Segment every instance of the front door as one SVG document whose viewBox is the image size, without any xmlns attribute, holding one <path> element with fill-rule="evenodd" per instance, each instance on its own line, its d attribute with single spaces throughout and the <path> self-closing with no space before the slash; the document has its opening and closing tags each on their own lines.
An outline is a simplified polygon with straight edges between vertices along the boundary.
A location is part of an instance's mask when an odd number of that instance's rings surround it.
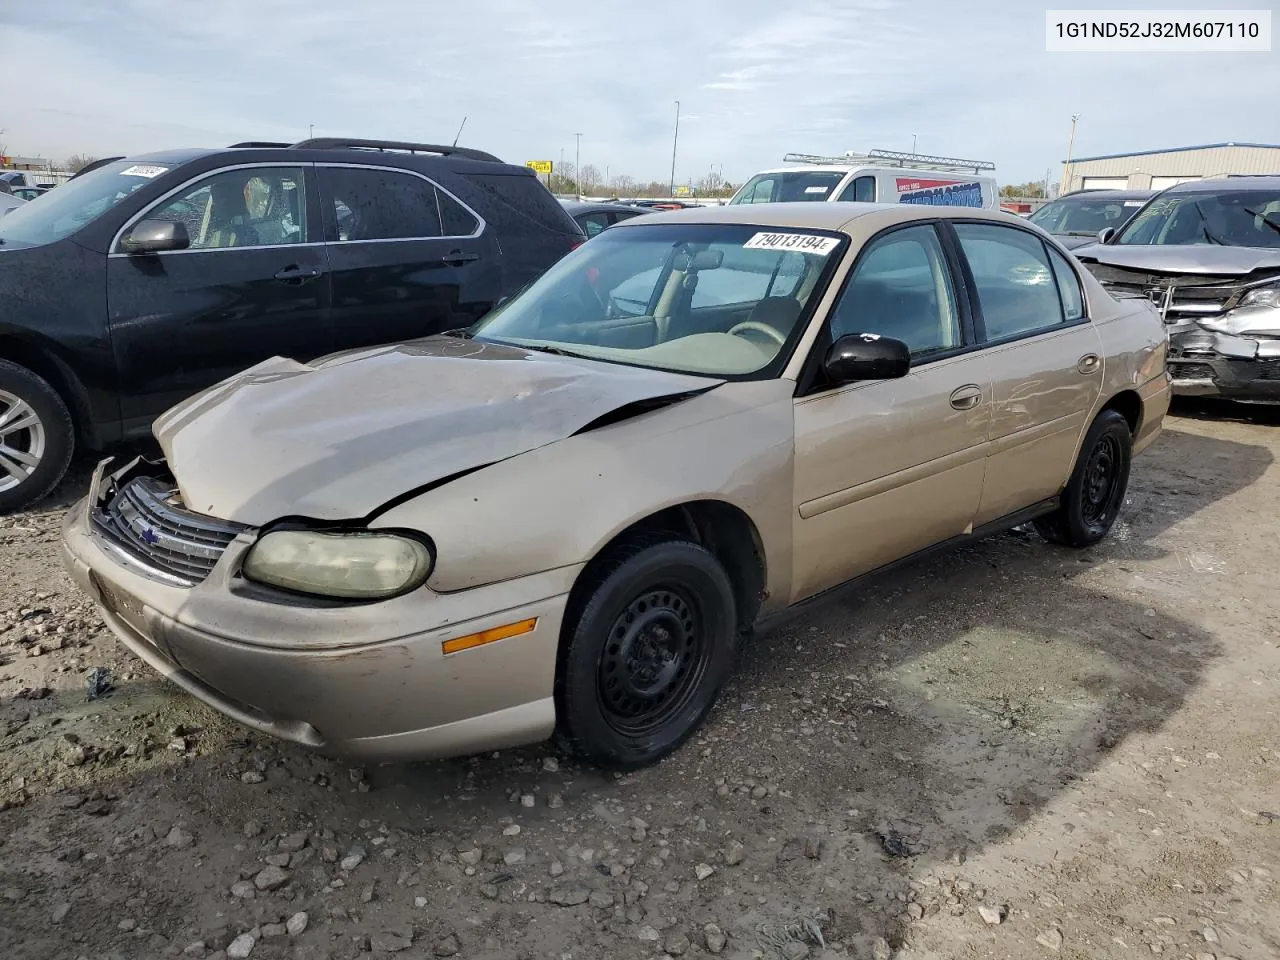
<svg viewBox="0 0 1280 960">
<path fill-rule="evenodd" d="M 905 341 L 912 350 L 912 369 L 905 378 L 816 390 L 798 398 L 795 405 L 795 478 L 796 502 L 793 603 L 933 544 L 970 531 L 981 497 L 991 409 L 991 385 L 981 352 L 973 352 L 965 302 L 958 292 L 935 224 L 916 224 L 879 236 L 864 249 L 828 320 L 829 332 L 814 348 L 821 351 L 842 334 L 875 333 Z"/>
<path fill-rule="evenodd" d="M 1103 368 L 1101 339 L 1085 314 L 1079 279 L 1066 259 L 1031 231 L 995 223 L 955 222 L 954 232 L 973 281 L 975 326 L 978 339 L 988 345 L 994 389 L 988 469 L 977 524 L 994 521 L 1058 494 L 1067 480 L 1088 416 L 1102 388 Z"/>
<path fill-rule="evenodd" d="M 304 360 L 327 353 L 333 346 L 328 321 L 330 289 L 308 166 L 247 166 L 216 172 L 178 189 L 135 218 L 183 221 L 191 241 L 188 250 L 129 256 L 118 245 L 108 256 L 107 295 L 112 345 L 120 373 L 122 418 L 126 435 L 145 433 L 155 416 L 200 390 L 276 354 Z"/>
<path fill-rule="evenodd" d="M 475 212 L 424 177 L 407 171 L 364 166 L 324 165 L 318 169 L 333 283 L 333 318 L 338 350 L 410 340 L 471 324 L 490 309 L 500 294 L 501 270 L 490 233 Z"/>
</svg>

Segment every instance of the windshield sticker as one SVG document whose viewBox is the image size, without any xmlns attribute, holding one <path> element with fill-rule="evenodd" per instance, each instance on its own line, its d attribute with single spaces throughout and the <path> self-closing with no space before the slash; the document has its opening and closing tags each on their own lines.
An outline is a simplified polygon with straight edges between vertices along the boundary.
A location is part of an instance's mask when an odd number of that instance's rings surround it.
<svg viewBox="0 0 1280 960">
<path fill-rule="evenodd" d="M 822 185 L 816 185 L 814 186 L 809 186 L 804 189 L 804 193 L 809 194 L 822 194 L 828 192 L 829 187 Z"/>
<path fill-rule="evenodd" d="M 1122 202 L 1124 207 L 1134 207 L 1141 206 L 1143 201 L 1139 200 L 1130 200 Z"/>
<path fill-rule="evenodd" d="M 898 177 L 896 181 L 896 188 L 900 195 L 899 203 L 911 204 L 957 206 L 981 208 L 983 204 L 981 183 L 952 180 L 905 178 Z"/>
<path fill-rule="evenodd" d="M 792 233 L 772 233 L 762 232 L 756 234 L 742 246 L 746 249 L 787 250 L 824 256 L 831 252 L 840 242 L 837 238 L 815 235 Z"/>
<path fill-rule="evenodd" d="M 122 171 L 121 176 L 133 176 L 147 178 L 153 178 L 167 171 L 169 168 L 161 165 L 145 164 L 137 164 L 129 167 Z"/>
</svg>

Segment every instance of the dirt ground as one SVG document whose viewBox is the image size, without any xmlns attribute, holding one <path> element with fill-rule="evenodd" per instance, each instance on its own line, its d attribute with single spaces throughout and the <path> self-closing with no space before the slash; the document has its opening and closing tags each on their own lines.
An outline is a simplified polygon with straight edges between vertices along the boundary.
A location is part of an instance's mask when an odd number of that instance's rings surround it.
<svg viewBox="0 0 1280 960">
<path fill-rule="evenodd" d="M 365 956 L 646 960 L 666 956 L 915 958 L 1279 958 L 1280 946 L 1280 417 L 1237 408 L 1181 407 L 1154 448 L 1136 462 L 1128 504 L 1111 539 L 1084 553 L 1050 547 L 1022 530 L 885 575 L 757 638 L 703 733 L 659 767 L 619 778 L 575 765 L 546 746 L 437 764 L 360 770 L 249 734 L 161 683 L 112 639 L 57 565 L 61 508 L 83 491 L 83 471 L 44 508 L 0 520 L 0 954 L 7 960 L 138 960 L 151 957 L 354 958 Z M 110 669 L 114 693 L 88 701 L 85 680 L 96 666 Z"/>
</svg>

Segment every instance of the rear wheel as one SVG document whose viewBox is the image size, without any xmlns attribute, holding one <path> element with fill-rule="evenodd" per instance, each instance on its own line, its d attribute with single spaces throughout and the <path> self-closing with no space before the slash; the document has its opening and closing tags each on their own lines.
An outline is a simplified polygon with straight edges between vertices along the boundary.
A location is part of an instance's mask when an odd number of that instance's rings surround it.
<svg viewBox="0 0 1280 960">
<path fill-rule="evenodd" d="M 1115 410 L 1104 410 L 1096 418 L 1086 435 L 1075 466 L 1062 495 L 1059 507 L 1053 513 L 1035 521 L 1036 530 L 1049 542 L 1074 547 L 1087 547 L 1100 541 L 1110 532 L 1123 503 L 1129 477 L 1132 452 L 1132 436 L 1128 422 Z"/>
<path fill-rule="evenodd" d="M 588 761 L 611 769 L 634 769 L 654 762 L 676 749 L 700 726 L 732 671 L 737 633 L 733 589 L 723 567 L 708 550 L 684 540 L 638 542 L 618 549 L 603 561 L 584 588 L 576 619 L 568 625 L 558 678 L 557 703 L 559 733 L 568 748 Z"/>
<path fill-rule="evenodd" d="M 67 407 L 58 394 L 45 380 L 25 368 L 0 359 L 0 514 L 17 510 L 42 498 L 62 479 L 70 462 L 74 446 L 74 429 Z"/>
</svg>

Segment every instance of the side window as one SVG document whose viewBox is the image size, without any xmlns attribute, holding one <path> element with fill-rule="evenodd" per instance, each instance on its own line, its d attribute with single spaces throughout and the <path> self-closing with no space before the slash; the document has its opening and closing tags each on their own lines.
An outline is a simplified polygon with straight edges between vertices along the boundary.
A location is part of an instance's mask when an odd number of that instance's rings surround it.
<svg viewBox="0 0 1280 960">
<path fill-rule="evenodd" d="M 700 271 L 695 289 L 690 301 L 691 308 L 751 303 L 770 297 L 793 297 L 804 277 L 806 265 L 804 255 L 793 252 L 784 252 L 774 257 L 761 257 L 758 251 L 746 251 L 726 248 L 721 266 L 717 269 Z"/>
<path fill-rule="evenodd" d="M 586 214 L 581 218 L 579 222 L 586 236 L 589 238 L 596 236 L 601 232 L 609 225 L 607 221 L 607 214 L 601 213 Z"/>
<path fill-rule="evenodd" d="M 772 201 L 775 188 L 775 181 L 772 179 L 761 179 L 755 183 L 751 191 L 742 198 L 741 203 L 766 203 Z"/>
<path fill-rule="evenodd" d="M 479 231 L 480 224 L 476 217 L 451 196 L 442 190 L 436 189 L 442 225 L 442 232 L 444 236 L 455 237 L 471 236 Z"/>
<path fill-rule="evenodd" d="M 839 199 L 843 201 L 866 202 L 874 202 L 876 198 L 876 185 L 874 176 L 869 175 L 858 177 L 842 191 Z"/>
<path fill-rule="evenodd" d="M 1078 277 L 1062 255 L 1048 247 L 1050 259 L 1062 304 L 1064 320 L 1069 323 L 1081 320 L 1085 315 L 1081 286 Z"/>
<path fill-rule="evenodd" d="M 245 168 L 220 172 L 200 181 L 146 214 L 146 218 L 181 222 L 187 228 L 192 250 L 225 249 L 271 245 L 285 245 L 307 242 L 304 180 L 301 168 Z"/>
<path fill-rule="evenodd" d="M 351 167 L 322 167 L 319 171 L 329 235 L 341 241 L 358 241 L 441 237 L 441 208 L 434 185 L 421 177 L 396 171 Z"/>
<path fill-rule="evenodd" d="M 1058 288 L 1040 239 L 1026 231 L 994 224 L 956 223 L 955 228 L 963 251 L 973 274 L 985 328 L 985 340 L 992 341 L 1048 329 L 1063 322 L 1063 314 Z"/>
<path fill-rule="evenodd" d="M 962 343 L 959 319 L 951 276 L 935 229 L 927 224 L 895 231 L 875 241 L 861 253 L 853 273 L 833 311 L 830 322 L 832 339 L 851 334 L 874 333 L 901 340 L 909 346 L 914 358 L 951 350 Z"/>
</svg>

